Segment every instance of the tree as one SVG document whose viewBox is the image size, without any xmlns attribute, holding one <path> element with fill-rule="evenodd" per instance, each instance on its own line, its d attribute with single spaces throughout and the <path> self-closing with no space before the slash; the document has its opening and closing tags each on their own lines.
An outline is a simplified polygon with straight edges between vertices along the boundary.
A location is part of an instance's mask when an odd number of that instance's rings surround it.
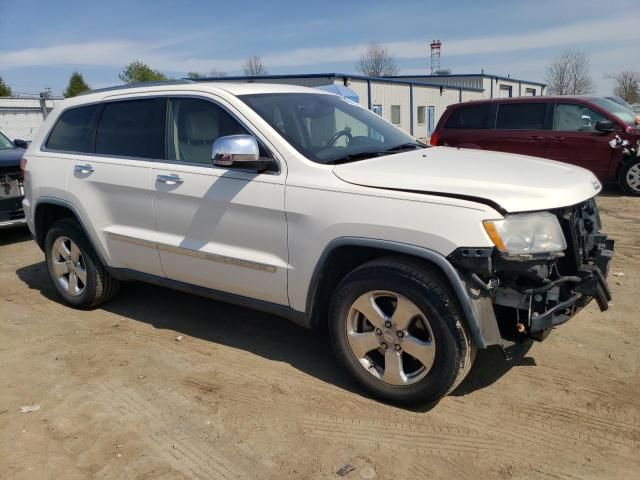
<svg viewBox="0 0 640 480">
<path fill-rule="evenodd" d="M 210 70 L 209 74 L 204 74 L 199 72 L 193 71 L 188 72 L 187 77 L 194 80 L 202 78 L 213 77 L 224 77 L 227 75 L 226 72 L 212 68 L 214 69 Z"/>
<path fill-rule="evenodd" d="M 593 81 L 590 75 L 590 62 L 588 57 L 584 52 L 571 50 L 564 50 L 560 56 L 552 61 L 547 68 L 545 77 L 548 87 L 549 93 L 553 95 L 581 95 L 593 93 L 594 89 Z"/>
<path fill-rule="evenodd" d="M 367 48 L 366 52 L 361 55 L 360 59 L 356 65 L 356 69 L 367 76 L 376 77 L 393 76 L 397 74 L 398 70 L 397 64 L 395 59 L 388 49 L 376 43 L 370 43 Z"/>
<path fill-rule="evenodd" d="M 6 84 L 2 78 L 1 76 L 0 79 L 0 97 L 8 97 L 12 96 L 12 91 L 10 87 Z"/>
<path fill-rule="evenodd" d="M 166 75 L 157 70 L 152 69 L 147 65 L 137 60 L 127 65 L 119 75 L 120 80 L 126 83 L 136 83 L 160 81 L 168 80 L 167 79 Z"/>
<path fill-rule="evenodd" d="M 66 89 L 63 93 L 65 98 L 73 97 L 85 91 L 91 90 L 89 86 L 85 81 L 81 73 L 75 71 L 71 74 L 68 85 Z"/>
<path fill-rule="evenodd" d="M 266 68 L 262 62 L 260 56 L 254 55 L 247 59 L 243 67 L 244 72 L 246 76 L 262 76 L 268 74 Z"/>
<path fill-rule="evenodd" d="M 617 74 L 609 74 L 604 77 L 615 80 L 614 90 L 614 94 L 622 98 L 630 104 L 640 103 L 640 73 L 632 71 L 624 71 Z"/>
</svg>

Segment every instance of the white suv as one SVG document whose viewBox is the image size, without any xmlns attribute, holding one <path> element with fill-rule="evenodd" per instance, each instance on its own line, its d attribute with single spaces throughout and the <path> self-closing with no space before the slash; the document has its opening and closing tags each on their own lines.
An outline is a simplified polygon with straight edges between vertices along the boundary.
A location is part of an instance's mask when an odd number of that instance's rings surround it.
<svg viewBox="0 0 640 480">
<path fill-rule="evenodd" d="M 610 296 L 605 279 L 614 244 L 602 234 L 594 197 L 602 187 L 589 171 L 553 161 L 500 153 L 426 146 L 363 107 L 335 95 L 292 85 L 176 82 L 98 90 L 60 103 L 48 118 L 25 155 L 25 215 L 34 238 L 45 253 L 49 274 L 63 300 L 78 308 L 93 308 L 113 298 L 121 280 L 141 280 L 267 311 L 308 327 L 327 327 L 336 353 L 345 368 L 374 395 L 398 403 L 436 401 L 457 386 L 468 371 L 478 350 L 497 344 L 504 349 L 530 338 L 540 339 L 595 298 L 601 309 L 606 309 Z"/>
</svg>

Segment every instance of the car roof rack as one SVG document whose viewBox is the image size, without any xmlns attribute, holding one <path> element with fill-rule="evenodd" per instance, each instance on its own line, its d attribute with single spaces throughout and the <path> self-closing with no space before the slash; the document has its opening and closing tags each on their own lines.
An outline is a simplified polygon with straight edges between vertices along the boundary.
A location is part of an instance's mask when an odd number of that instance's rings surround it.
<svg viewBox="0 0 640 480">
<path fill-rule="evenodd" d="M 173 85 L 190 84 L 196 83 L 195 81 L 187 79 L 180 79 L 176 80 L 157 81 L 151 82 L 143 82 L 133 83 L 121 85 L 90 90 L 81 93 L 78 95 L 86 95 L 90 94 L 103 92 L 120 90 L 140 87 L 163 86 Z"/>
</svg>

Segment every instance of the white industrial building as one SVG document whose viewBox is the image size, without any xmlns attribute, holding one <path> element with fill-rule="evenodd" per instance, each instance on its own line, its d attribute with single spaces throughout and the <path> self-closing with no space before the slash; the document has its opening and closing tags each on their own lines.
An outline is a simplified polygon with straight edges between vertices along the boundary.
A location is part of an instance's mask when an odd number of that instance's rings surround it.
<svg viewBox="0 0 640 480">
<path fill-rule="evenodd" d="M 54 107 L 57 99 L 50 98 L 46 99 L 42 99 L 35 97 L 0 97 L 0 131 L 11 140 L 18 138 L 29 141 L 32 140 L 37 131 L 44 121 L 47 115 Z"/>
<path fill-rule="evenodd" d="M 527 95 L 545 95 L 545 84 L 484 74 L 461 75 L 401 76 L 378 78 L 352 74 L 334 73 L 315 74 L 218 77 L 205 79 L 208 81 L 281 83 L 313 87 L 332 85 L 348 86 L 354 92 L 358 102 L 418 138 L 429 138 L 439 118 L 449 105 L 470 100 Z"/>
</svg>

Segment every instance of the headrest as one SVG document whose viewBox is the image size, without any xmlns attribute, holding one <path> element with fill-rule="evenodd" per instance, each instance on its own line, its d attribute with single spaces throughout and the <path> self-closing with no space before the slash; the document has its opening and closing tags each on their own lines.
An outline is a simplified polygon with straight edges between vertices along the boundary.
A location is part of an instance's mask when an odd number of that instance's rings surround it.
<svg viewBox="0 0 640 480">
<path fill-rule="evenodd" d="M 181 140 L 201 142 L 204 141 L 212 141 L 219 136 L 218 118 L 216 112 L 209 110 L 203 111 L 192 111 L 184 112 L 180 115 L 181 131 L 180 136 Z"/>
</svg>

